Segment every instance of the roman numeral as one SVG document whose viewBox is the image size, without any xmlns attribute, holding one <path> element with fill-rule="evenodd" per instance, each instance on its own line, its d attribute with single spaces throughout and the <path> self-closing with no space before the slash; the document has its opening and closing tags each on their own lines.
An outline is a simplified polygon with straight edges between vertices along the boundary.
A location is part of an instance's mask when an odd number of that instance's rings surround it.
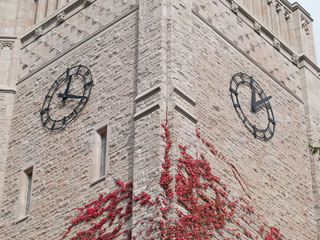
<svg viewBox="0 0 320 240">
<path fill-rule="evenodd" d="M 88 82 L 84 85 L 85 89 L 88 85 L 89 86 L 93 84 L 93 80 L 92 80 Z"/>
<path fill-rule="evenodd" d="M 245 124 L 247 120 L 247 117 L 246 117 L 241 121 Z"/>
<path fill-rule="evenodd" d="M 55 126 L 56 121 L 54 119 L 52 126 L 51 125 L 51 130 L 53 130 Z"/>
<path fill-rule="evenodd" d="M 49 122 L 50 118 L 47 118 L 43 123 L 44 126 Z"/>
<path fill-rule="evenodd" d="M 277 125 L 276 124 L 275 120 L 269 117 L 268 119 L 273 125 Z"/>
<path fill-rule="evenodd" d="M 79 75 L 80 70 L 82 66 L 83 65 L 79 65 L 77 70 L 76 75 Z"/>
<path fill-rule="evenodd" d="M 232 88 L 230 86 L 230 91 L 237 96 L 238 94 L 238 92 Z"/>
<path fill-rule="evenodd" d="M 253 134 L 256 139 L 257 136 L 257 131 L 256 126 L 253 126 Z"/>
<path fill-rule="evenodd" d="M 62 128 L 63 130 L 66 126 L 66 124 L 67 120 L 65 116 L 62 121 Z"/>
<path fill-rule="evenodd" d="M 50 109 L 46 108 L 44 110 L 43 108 L 40 112 L 41 116 L 42 115 L 48 111 Z"/>
</svg>

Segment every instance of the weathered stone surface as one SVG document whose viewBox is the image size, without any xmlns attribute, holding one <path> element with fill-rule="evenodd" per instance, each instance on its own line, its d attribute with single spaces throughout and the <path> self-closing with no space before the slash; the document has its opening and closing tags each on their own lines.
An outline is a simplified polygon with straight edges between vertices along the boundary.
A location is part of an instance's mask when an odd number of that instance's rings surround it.
<svg viewBox="0 0 320 240">
<path fill-rule="evenodd" d="M 9 1 L 0 2 L 0 235 L 0 239 L 59 239 L 74 215 L 74 209 L 97 198 L 98 194 L 112 192 L 117 178 L 134 184 L 134 194 L 138 194 L 148 186 L 148 192 L 153 196 L 158 196 L 160 192 L 159 180 L 164 144 L 160 135 L 163 131 L 160 125 L 168 117 L 173 143 L 171 154 L 173 168 L 180 156 L 178 144 L 188 145 L 191 154 L 206 153 L 215 174 L 222 177 L 234 195 L 244 194 L 226 163 L 212 156 L 195 135 L 196 128 L 235 164 L 247 182 L 249 191 L 256 208 L 270 224 L 279 226 L 286 239 L 299 240 L 316 240 L 319 233 L 320 200 L 319 196 L 320 164 L 308 153 L 308 143 L 316 144 L 320 138 L 319 69 L 314 65 L 314 48 L 312 28 L 309 15 L 296 4 L 291 5 L 286 1 L 263 1 L 189 0 L 167 1 L 132 0 L 60 1 L 58 6 L 51 1 L 46 5 L 39 1 L 39 10 L 36 16 L 34 5 L 26 1 Z M 79 117 L 63 131 L 52 132 L 42 127 L 39 112 L 46 93 L 55 80 L 69 67 L 82 64 L 91 69 L 94 80 L 94 87 L 88 103 Z M 263 88 L 267 95 L 272 95 L 271 102 L 277 123 L 274 137 L 268 142 L 259 141 L 250 134 L 236 114 L 230 97 L 229 86 L 231 78 L 236 72 L 244 72 L 253 76 Z M 106 178 L 92 185 L 93 132 L 104 124 L 108 126 L 108 166 Z M 30 217 L 18 223 L 18 206 L 21 187 L 20 174 L 32 164 L 34 170 Z M 261 126 L 267 122 L 265 110 L 253 115 L 250 111 L 251 95 L 243 95 L 243 109 L 250 109 L 245 113 Z M 137 204 L 133 209 L 133 218 L 129 224 L 134 224 L 155 213 L 143 211 Z M 37 37 L 35 29 L 43 29 Z"/>
</svg>

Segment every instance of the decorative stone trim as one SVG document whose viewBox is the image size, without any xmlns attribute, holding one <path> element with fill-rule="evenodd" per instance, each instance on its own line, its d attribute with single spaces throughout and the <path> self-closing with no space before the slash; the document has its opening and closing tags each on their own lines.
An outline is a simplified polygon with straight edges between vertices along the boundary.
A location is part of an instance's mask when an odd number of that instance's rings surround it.
<svg viewBox="0 0 320 240">
<path fill-rule="evenodd" d="M 199 6 L 196 5 L 193 10 L 198 13 L 199 13 Z"/>
<path fill-rule="evenodd" d="M 301 27 L 306 33 L 308 36 L 310 33 L 309 25 L 311 23 L 303 16 L 301 16 Z"/>
<path fill-rule="evenodd" d="M 254 23 L 254 29 L 260 36 L 261 32 L 261 24 L 256 21 Z"/>
<path fill-rule="evenodd" d="M 37 29 L 36 29 L 34 34 L 36 39 L 37 38 L 38 38 L 42 36 L 44 32 L 42 26 L 40 27 Z"/>
<path fill-rule="evenodd" d="M 96 1 L 97 0 L 84 0 L 84 6 L 88 6 L 92 4 L 92 3 Z"/>
<path fill-rule="evenodd" d="M 299 60 L 299 56 L 295 54 L 294 53 L 291 57 L 292 63 L 297 66 L 298 66 Z"/>
<path fill-rule="evenodd" d="M 274 2 L 271 0 L 267 0 L 267 4 L 270 5 Z"/>
<path fill-rule="evenodd" d="M 276 38 L 273 39 L 273 44 L 274 48 L 278 50 L 279 52 L 281 48 L 281 44 L 280 41 Z"/>
<path fill-rule="evenodd" d="M 61 13 L 57 15 L 57 19 L 55 20 L 57 20 L 57 24 L 60 24 L 65 21 L 66 17 L 66 16 L 65 12 L 61 12 Z"/>
<path fill-rule="evenodd" d="M 285 10 L 285 15 L 284 13 L 285 17 L 285 20 L 288 21 L 289 20 L 291 16 L 290 15 L 291 13 L 287 10 Z"/>
<path fill-rule="evenodd" d="M 236 14 L 238 14 L 239 8 L 238 4 L 236 2 L 232 1 L 231 4 L 231 11 L 235 13 Z"/>
<path fill-rule="evenodd" d="M 275 8 L 276 6 L 276 12 L 279 13 L 282 11 L 282 5 L 278 2 L 277 1 Z"/>
<path fill-rule="evenodd" d="M 0 44 L 0 49 L 9 48 L 9 49 L 13 49 L 14 43 L 13 41 L 1 41 Z"/>
</svg>

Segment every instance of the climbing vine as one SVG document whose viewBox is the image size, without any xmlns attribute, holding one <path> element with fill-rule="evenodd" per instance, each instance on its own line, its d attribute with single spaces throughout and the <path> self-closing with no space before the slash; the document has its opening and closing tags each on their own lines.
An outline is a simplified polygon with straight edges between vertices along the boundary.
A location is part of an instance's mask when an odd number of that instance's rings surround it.
<svg viewBox="0 0 320 240">
<path fill-rule="evenodd" d="M 309 144 L 309 148 L 310 152 L 314 155 L 318 155 L 318 159 L 320 162 L 320 147 L 315 147 Z"/>
<path fill-rule="evenodd" d="M 226 240 L 251 239 L 274 240 L 281 240 L 285 237 L 280 233 L 280 229 L 265 222 L 250 203 L 251 197 L 249 193 L 248 185 L 237 169 L 222 153 L 217 150 L 213 144 L 202 137 L 200 131 L 196 130 L 196 136 L 208 149 L 211 155 L 220 159 L 230 168 L 235 179 L 243 190 L 244 196 L 238 196 L 234 195 L 220 176 L 215 175 L 205 154 L 195 158 L 189 154 L 187 146 L 178 145 L 181 155 L 177 161 L 177 169 L 173 173 L 170 152 L 172 143 L 167 121 L 161 125 L 165 131 L 162 137 L 166 144 L 164 151 L 162 167 L 159 183 L 163 190 L 162 194 L 154 198 L 145 191 L 133 197 L 133 184 L 116 180 L 118 188 L 109 194 L 104 195 L 100 194 L 98 199 L 91 202 L 78 209 L 79 213 L 71 222 L 61 239 L 80 240 L 141 239 L 151 240 L 155 239 L 174 240 L 207 240 L 216 238 Z M 157 212 L 156 217 L 146 217 L 132 224 L 128 224 L 132 219 L 132 205 L 138 205 L 147 211 L 151 208 Z M 82 223 L 90 223 L 90 228 L 76 232 L 74 228 Z"/>
</svg>

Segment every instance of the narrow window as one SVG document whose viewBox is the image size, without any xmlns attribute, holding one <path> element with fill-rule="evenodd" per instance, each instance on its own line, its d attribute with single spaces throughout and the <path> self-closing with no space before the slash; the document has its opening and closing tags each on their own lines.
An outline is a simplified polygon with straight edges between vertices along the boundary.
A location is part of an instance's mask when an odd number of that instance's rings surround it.
<svg viewBox="0 0 320 240">
<path fill-rule="evenodd" d="M 98 131 L 98 132 L 100 139 L 100 162 L 99 166 L 100 170 L 100 177 L 106 176 L 105 175 L 106 171 L 106 167 L 107 143 L 107 129 L 106 127 L 102 129 Z"/>
<path fill-rule="evenodd" d="M 27 183 L 26 196 L 26 202 L 25 211 L 25 215 L 29 215 L 30 209 L 31 190 L 32 184 L 32 168 L 27 171 L 25 171 Z"/>
<path fill-rule="evenodd" d="M 100 125 L 95 128 L 93 132 L 92 139 L 92 160 L 93 158 L 92 166 L 91 177 L 91 182 L 90 186 L 92 186 L 104 180 L 106 175 L 106 173 L 108 170 L 108 152 L 107 154 L 108 148 L 108 130 L 107 125 Z"/>
<path fill-rule="evenodd" d="M 20 183 L 19 182 L 20 188 L 20 194 L 18 206 L 18 213 L 17 218 L 18 216 L 18 221 L 17 223 L 26 219 L 27 219 L 30 212 L 31 201 L 32 191 L 33 170 L 33 166 L 32 165 L 21 172 Z"/>
</svg>

